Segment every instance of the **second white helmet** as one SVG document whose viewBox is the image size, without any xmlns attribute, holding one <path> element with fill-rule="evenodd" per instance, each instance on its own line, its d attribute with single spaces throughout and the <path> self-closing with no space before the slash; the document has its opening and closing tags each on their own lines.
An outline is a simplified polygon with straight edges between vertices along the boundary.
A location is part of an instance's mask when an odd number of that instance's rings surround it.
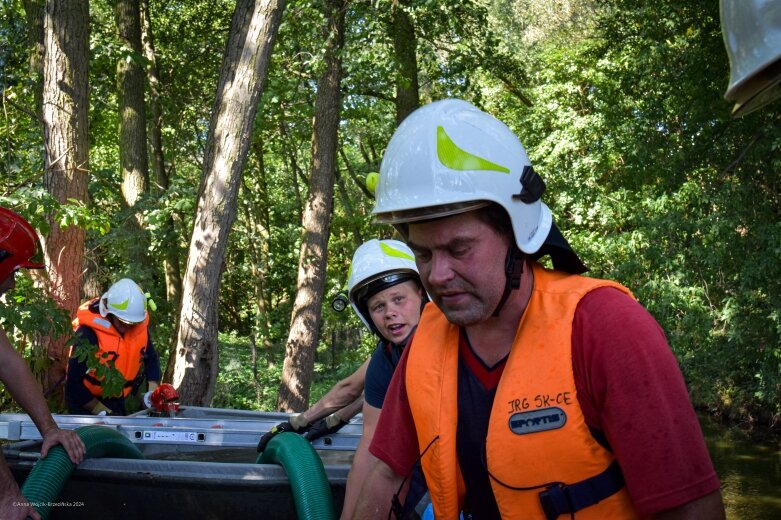
<svg viewBox="0 0 781 520">
<path fill-rule="evenodd" d="M 723 36 L 730 62 L 730 79 L 725 98 L 737 102 L 732 113 L 738 116 L 748 114 L 781 96 L 781 0 L 721 0 L 720 8 Z"/>
<path fill-rule="evenodd" d="M 137 284 L 132 279 L 124 278 L 114 283 L 100 298 L 99 309 L 101 316 L 105 317 L 109 314 L 112 314 L 124 322 L 133 324 L 145 321 L 147 310 L 147 298 L 145 294 Z"/>
<path fill-rule="evenodd" d="M 494 202 L 503 207 L 509 215 L 518 247 L 525 253 L 535 253 L 541 248 L 551 228 L 552 218 L 549 208 L 538 198 L 522 196 L 530 187 L 521 182 L 525 171 L 533 171 L 525 149 L 512 131 L 502 122 L 462 100 L 448 99 L 427 104 L 410 114 L 396 130 L 383 157 L 373 213 L 377 222 L 394 224 L 405 223 L 446 216 L 476 209 Z"/>
<path fill-rule="evenodd" d="M 415 261 L 414 254 L 407 245 L 400 241 L 388 239 L 384 240 L 372 239 L 359 246 L 354 253 L 348 278 L 348 297 L 354 310 L 364 324 L 371 330 L 377 332 L 367 310 L 367 299 L 381 291 L 408 280 L 414 280 L 420 286 L 419 274 Z"/>
</svg>

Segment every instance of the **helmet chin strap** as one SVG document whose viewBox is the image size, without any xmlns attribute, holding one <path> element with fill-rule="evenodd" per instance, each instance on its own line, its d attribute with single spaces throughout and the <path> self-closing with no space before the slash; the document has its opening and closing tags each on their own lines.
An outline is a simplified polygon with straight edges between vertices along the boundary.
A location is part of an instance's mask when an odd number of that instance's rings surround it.
<svg viewBox="0 0 781 520">
<path fill-rule="evenodd" d="M 505 272 L 506 282 L 504 291 L 500 300 L 491 317 L 498 317 L 501 310 L 509 297 L 512 290 L 520 288 L 521 278 L 525 256 L 519 249 L 514 242 L 508 249 L 505 261 Z"/>
</svg>

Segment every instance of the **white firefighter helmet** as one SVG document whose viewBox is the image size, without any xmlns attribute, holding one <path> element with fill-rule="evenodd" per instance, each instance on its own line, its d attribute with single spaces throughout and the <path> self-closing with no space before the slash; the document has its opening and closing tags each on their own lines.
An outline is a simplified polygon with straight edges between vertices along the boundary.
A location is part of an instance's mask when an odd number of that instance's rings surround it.
<svg viewBox="0 0 781 520">
<path fill-rule="evenodd" d="M 730 63 L 730 79 L 725 98 L 736 103 L 732 114 L 739 116 L 747 114 L 763 106 L 781 96 L 781 0 L 721 0 L 721 21 L 724 40 Z"/>
<path fill-rule="evenodd" d="M 525 253 L 536 253 L 540 248 L 551 230 L 552 218 L 549 208 L 539 200 L 540 192 L 535 196 L 528 197 L 530 187 L 521 180 L 526 171 L 533 173 L 526 151 L 514 133 L 502 122 L 462 100 L 445 99 L 421 107 L 408 116 L 397 129 L 390 141 L 382 161 L 373 214 L 378 223 L 400 224 L 451 215 L 479 208 L 494 202 L 503 207 L 509 215 L 518 247 Z"/>
<path fill-rule="evenodd" d="M 145 294 L 137 284 L 132 280 L 127 278 L 123 278 L 113 284 L 106 293 L 101 296 L 99 304 L 99 313 L 105 318 L 108 314 L 112 314 L 122 321 L 131 324 L 139 323 L 145 321 L 147 310 L 147 298 Z"/>
</svg>

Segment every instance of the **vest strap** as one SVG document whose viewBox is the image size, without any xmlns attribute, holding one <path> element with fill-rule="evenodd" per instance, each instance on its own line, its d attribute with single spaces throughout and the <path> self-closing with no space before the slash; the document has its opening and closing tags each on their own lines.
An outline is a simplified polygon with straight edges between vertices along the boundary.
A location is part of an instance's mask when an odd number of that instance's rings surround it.
<svg viewBox="0 0 781 520">
<path fill-rule="evenodd" d="M 614 461 L 606 470 L 599 474 L 571 485 L 567 485 L 559 483 L 550 486 L 544 491 L 539 494 L 541 504 L 547 520 L 554 520 L 563 514 L 571 514 L 595 504 L 619 491 L 625 484 L 623 475 L 617 461 Z"/>
</svg>

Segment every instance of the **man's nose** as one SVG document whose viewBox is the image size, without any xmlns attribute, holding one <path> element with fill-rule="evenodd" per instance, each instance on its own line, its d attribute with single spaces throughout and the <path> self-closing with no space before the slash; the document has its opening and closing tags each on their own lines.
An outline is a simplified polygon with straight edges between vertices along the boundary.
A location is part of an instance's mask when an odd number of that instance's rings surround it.
<svg viewBox="0 0 781 520">
<path fill-rule="evenodd" d="M 427 277 L 429 282 L 433 285 L 440 285 L 452 279 L 453 275 L 452 265 L 448 256 L 449 255 L 433 253 L 430 263 L 430 269 Z"/>
</svg>

